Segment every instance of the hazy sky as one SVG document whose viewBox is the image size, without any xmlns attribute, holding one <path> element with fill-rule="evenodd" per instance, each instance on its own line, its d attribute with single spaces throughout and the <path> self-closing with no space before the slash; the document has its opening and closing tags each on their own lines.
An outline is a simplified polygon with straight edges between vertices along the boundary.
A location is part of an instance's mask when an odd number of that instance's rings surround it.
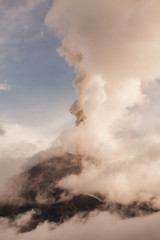
<svg viewBox="0 0 160 240">
<path fill-rule="evenodd" d="M 53 134 L 58 132 L 65 126 L 70 124 L 72 117 L 68 112 L 69 107 L 75 98 L 74 94 L 74 90 L 71 84 L 74 78 L 74 74 L 72 69 L 68 67 L 63 57 L 60 58 L 56 50 L 60 44 L 53 32 L 49 31 L 48 27 L 44 24 L 44 20 L 51 6 L 53 1 L 49 0 L 29 1 L 31 0 L 0 0 L 0 86 L 0 122 L 8 121 L 29 127 L 35 128 L 46 134 Z"/>
</svg>

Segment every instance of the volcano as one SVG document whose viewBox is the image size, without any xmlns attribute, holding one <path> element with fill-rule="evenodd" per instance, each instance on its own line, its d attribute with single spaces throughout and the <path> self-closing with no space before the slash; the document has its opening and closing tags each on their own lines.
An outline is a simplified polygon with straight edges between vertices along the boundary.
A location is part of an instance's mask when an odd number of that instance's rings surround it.
<svg viewBox="0 0 160 240">
<path fill-rule="evenodd" d="M 18 189 L 13 199 L 8 196 L 8 200 L 0 203 L 0 217 L 9 219 L 10 222 L 13 226 L 16 219 L 27 213 L 32 211 L 31 217 L 27 223 L 18 226 L 18 232 L 26 232 L 31 231 L 37 227 L 41 223 L 47 221 L 58 225 L 78 214 L 82 219 L 87 218 L 90 212 L 96 210 L 101 211 L 105 211 L 117 214 L 122 218 L 126 218 L 150 214 L 160 210 L 153 207 L 151 202 L 134 202 L 128 205 L 124 205 L 120 203 L 108 201 L 105 197 L 98 193 L 88 194 L 90 193 L 76 195 L 67 189 L 62 189 L 57 187 L 57 183 L 63 178 L 69 175 L 79 175 L 83 170 L 83 161 L 85 160 L 94 162 L 92 158 L 73 154 L 67 153 L 62 156 L 57 156 L 41 162 L 19 174 L 10 180 L 12 188 Z"/>
</svg>

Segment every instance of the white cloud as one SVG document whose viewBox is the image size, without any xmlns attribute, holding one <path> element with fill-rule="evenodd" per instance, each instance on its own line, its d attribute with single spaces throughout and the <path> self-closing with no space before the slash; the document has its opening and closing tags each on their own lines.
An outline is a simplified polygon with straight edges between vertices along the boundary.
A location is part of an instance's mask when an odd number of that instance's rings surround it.
<svg viewBox="0 0 160 240">
<path fill-rule="evenodd" d="M 18 124 L 9 122 L 0 122 L 0 195 L 7 191 L 8 191 L 8 187 L 5 187 L 5 184 L 8 179 L 24 170 L 24 166 L 26 163 L 27 159 L 34 155 L 36 153 L 40 151 L 49 147 L 51 143 L 51 140 L 38 133 L 35 129 Z"/>
<path fill-rule="evenodd" d="M 127 239 L 134 240 L 159 240 L 159 236 L 160 232 L 159 226 L 160 214 L 154 214 L 151 216 L 135 218 L 131 219 L 121 220 L 116 217 L 105 212 L 97 214 L 92 213 L 89 219 L 85 222 L 81 221 L 76 217 L 60 226 L 56 228 L 54 225 L 49 224 L 46 222 L 38 226 L 38 228 L 31 232 L 22 234 L 17 234 L 13 228 L 7 228 L 7 222 L 1 220 L 0 230 L 1 232 L 1 239 L 6 240 L 24 240 L 28 239 L 33 240 L 33 239 L 44 240 L 53 240 L 51 239 L 59 240 L 63 239 L 68 240 L 81 240 L 85 239 L 90 240 L 98 240 L 96 239 L 105 240 L 107 239 L 112 240 L 129 240 Z"/>
<path fill-rule="evenodd" d="M 0 91 L 6 91 L 10 90 L 11 87 L 9 85 L 2 83 L 0 83 Z"/>
</svg>

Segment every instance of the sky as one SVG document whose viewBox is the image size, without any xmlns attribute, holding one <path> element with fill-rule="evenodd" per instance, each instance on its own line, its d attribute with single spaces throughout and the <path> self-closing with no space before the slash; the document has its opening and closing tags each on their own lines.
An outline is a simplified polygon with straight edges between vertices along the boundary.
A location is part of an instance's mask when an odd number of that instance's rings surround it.
<svg viewBox="0 0 160 240">
<path fill-rule="evenodd" d="M 60 42 L 53 32 L 49 30 L 44 21 L 47 14 L 53 2 L 49 0 L 43 1 L 44 0 L 35 1 L 25 0 L 21 1 L 17 0 L 1 0 L 0 3 L 0 85 L 0 121 L 2 124 L 7 123 L 17 124 L 28 128 L 32 128 L 43 136 L 47 136 L 54 139 L 57 134 L 65 127 L 70 125 L 73 123 L 73 119 L 68 110 L 75 97 L 74 90 L 72 86 L 72 82 L 75 76 L 73 69 L 67 65 L 63 57 L 59 57 L 56 49 L 60 46 Z"/>
</svg>

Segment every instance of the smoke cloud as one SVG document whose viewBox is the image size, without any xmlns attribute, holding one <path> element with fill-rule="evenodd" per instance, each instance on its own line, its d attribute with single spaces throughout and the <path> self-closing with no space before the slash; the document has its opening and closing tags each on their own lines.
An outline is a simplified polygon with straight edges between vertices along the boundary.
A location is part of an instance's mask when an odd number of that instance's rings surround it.
<svg viewBox="0 0 160 240">
<path fill-rule="evenodd" d="M 57 32 L 58 37 L 62 40 L 62 45 L 58 50 L 60 55 L 65 56 L 66 60 L 69 64 L 74 66 L 77 76 L 73 84 L 75 88 L 78 100 L 71 106 L 71 111 L 77 118 L 76 122 L 77 126 L 62 133 L 61 138 L 63 152 L 70 152 L 75 154 L 88 155 L 96 159 L 92 164 L 88 162 L 84 161 L 84 167 L 82 173 L 78 176 L 72 175 L 60 181 L 59 186 L 67 188 L 71 190 L 75 193 L 90 193 L 99 192 L 111 201 L 117 201 L 125 204 L 134 201 L 150 201 L 159 208 L 159 199 L 160 195 L 159 186 L 160 181 L 158 169 L 160 165 L 159 156 L 159 145 L 160 141 L 159 128 L 159 112 L 152 111 L 157 107 L 158 98 L 153 98 L 154 92 L 154 88 L 159 88 L 158 78 L 160 77 L 160 70 L 159 66 L 160 62 L 160 34 L 159 30 L 160 16 L 160 3 L 156 0 L 143 0 L 139 1 L 127 0 L 116 1 L 102 0 L 81 1 L 77 0 L 59 0 L 54 2 L 53 6 L 46 18 L 45 23 L 52 29 Z"/>
</svg>

